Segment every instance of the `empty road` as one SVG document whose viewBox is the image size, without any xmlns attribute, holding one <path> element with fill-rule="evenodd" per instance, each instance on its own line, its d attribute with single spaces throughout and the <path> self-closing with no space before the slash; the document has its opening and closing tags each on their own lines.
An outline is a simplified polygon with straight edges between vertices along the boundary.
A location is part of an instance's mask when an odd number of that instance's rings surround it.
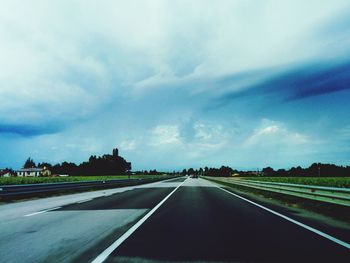
<svg viewBox="0 0 350 263">
<path fill-rule="evenodd" d="M 291 219 L 243 199 L 203 179 L 178 178 L 171 180 L 138 186 L 61 196 L 9 204 L 0 205 L 0 262 L 176 262 L 350 262 L 349 240 L 340 240 L 324 232 L 319 232 Z"/>
</svg>

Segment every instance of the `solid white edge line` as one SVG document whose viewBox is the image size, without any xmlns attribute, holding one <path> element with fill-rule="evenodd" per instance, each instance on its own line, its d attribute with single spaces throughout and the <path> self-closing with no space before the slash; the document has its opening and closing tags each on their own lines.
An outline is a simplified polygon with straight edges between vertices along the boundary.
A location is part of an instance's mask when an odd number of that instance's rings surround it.
<svg viewBox="0 0 350 263">
<path fill-rule="evenodd" d="M 40 214 L 54 210 L 62 208 L 60 207 L 55 207 L 53 208 L 52 208 L 40 211 L 25 215 L 23 216 L 27 217 L 35 215 Z"/>
<path fill-rule="evenodd" d="M 254 202 L 241 196 L 231 192 L 221 187 L 214 184 L 215 186 L 224 191 L 234 196 L 252 204 L 271 213 L 284 219 L 295 224 L 312 232 L 327 239 L 340 245 L 348 249 L 350 249 L 350 244 L 344 241 L 340 240 L 321 231 L 309 226 L 302 223 L 289 217 L 279 213 L 264 206 Z"/>
<path fill-rule="evenodd" d="M 90 263 L 100 263 L 104 262 L 111 253 L 116 249 L 129 237 L 150 217 L 173 193 L 180 187 L 183 185 L 186 180 L 186 179 L 180 184 L 149 212 L 134 225 L 120 237 L 106 249 Z"/>
</svg>

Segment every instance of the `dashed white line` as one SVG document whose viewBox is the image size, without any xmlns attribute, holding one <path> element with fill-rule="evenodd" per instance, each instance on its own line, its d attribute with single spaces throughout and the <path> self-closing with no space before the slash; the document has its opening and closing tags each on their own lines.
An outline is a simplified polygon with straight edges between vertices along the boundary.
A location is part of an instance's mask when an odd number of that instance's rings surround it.
<svg viewBox="0 0 350 263">
<path fill-rule="evenodd" d="M 184 184 L 185 180 L 180 184 L 149 212 L 134 225 L 118 239 L 105 250 L 98 256 L 91 262 L 93 263 L 100 263 L 104 262 L 111 253 L 117 248 L 131 235 L 152 215 L 175 191 Z"/>
<path fill-rule="evenodd" d="M 44 210 L 32 213 L 25 215 L 23 216 L 28 217 L 40 214 L 51 211 L 62 208 L 60 207 L 55 207 L 53 208 Z"/>
</svg>

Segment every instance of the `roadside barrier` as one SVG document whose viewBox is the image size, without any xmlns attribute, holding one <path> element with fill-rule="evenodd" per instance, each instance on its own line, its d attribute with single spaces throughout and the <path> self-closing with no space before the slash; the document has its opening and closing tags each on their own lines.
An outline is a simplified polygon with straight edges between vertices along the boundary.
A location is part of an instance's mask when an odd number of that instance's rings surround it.
<svg viewBox="0 0 350 263">
<path fill-rule="evenodd" d="M 350 188 L 327 187 L 321 186 L 306 185 L 298 184 L 283 183 L 260 181 L 250 180 L 244 179 L 205 177 L 204 178 L 214 181 L 223 182 L 229 184 L 237 185 L 257 189 L 285 194 L 319 201 L 337 204 L 339 205 L 350 206 Z"/>
</svg>

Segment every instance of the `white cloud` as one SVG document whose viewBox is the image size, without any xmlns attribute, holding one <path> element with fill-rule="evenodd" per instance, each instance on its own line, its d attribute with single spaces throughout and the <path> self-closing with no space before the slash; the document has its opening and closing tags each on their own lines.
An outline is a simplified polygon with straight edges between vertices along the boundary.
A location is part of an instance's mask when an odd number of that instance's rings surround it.
<svg viewBox="0 0 350 263">
<path fill-rule="evenodd" d="M 223 1 L 219 3 L 196 1 L 142 1 L 119 2 L 113 1 L 94 2 L 78 1 L 14 1 L 1 2 L 0 10 L 0 117 L 8 122 L 33 121 L 44 121 L 48 117 L 55 120 L 78 119 L 90 116 L 99 110 L 115 96 L 124 96 L 130 93 L 132 89 L 140 90 L 154 86 L 160 86 L 194 78 L 206 78 L 250 69 L 282 64 L 304 59 L 310 54 L 315 55 L 309 48 L 295 49 L 295 46 L 306 45 L 304 37 L 321 19 L 339 11 L 347 5 L 346 1 L 307 1 L 266 1 L 257 3 L 249 1 Z M 315 43 L 311 41 L 308 46 L 313 47 Z M 320 53 L 321 46 L 315 51 Z"/>
<path fill-rule="evenodd" d="M 290 146 L 296 146 L 308 143 L 309 141 L 307 136 L 297 132 L 290 131 L 286 128 L 284 124 L 274 121 L 266 119 L 263 119 L 260 127 L 256 128 L 251 136 L 246 139 L 243 143 L 243 147 L 261 147 L 265 148 L 273 146 L 285 147 Z"/>
<path fill-rule="evenodd" d="M 81 1 L 77 0 L 41 1 L 26 1 L 13 0 L 0 2 L 0 120 L 6 124 L 46 124 L 56 123 L 60 126 L 73 125 L 60 134 L 28 139 L 27 153 L 32 148 L 40 148 L 43 155 L 83 160 L 86 155 L 100 153 L 117 146 L 126 151 L 132 152 L 149 147 L 150 162 L 155 155 L 172 156 L 178 161 L 214 159 L 239 160 L 233 149 L 246 150 L 245 159 L 257 148 L 264 150 L 270 146 L 289 147 L 307 145 L 311 142 L 309 137 L 282 123 L 272 121 L 263 123 L 244 140 L 244 131 L 237 134 L 231 124 L 223 125 L 224 121 L 243 112 L 222 112 L 224 116 L 213 116 L 202 110 L 211 98 L 221 94 L 221 89 L 238 87 L 210 85 L 216 77 L 284 64 L 323 57 L 325 48 L 319 36 L 314 39 L 310 33 L 316 28 L 320 28 L 325 18 L 337 17 L 338 11 L 346 8 L 349 4 L 347 0 L 304 1 L 286 0 L 249 1 L 241 0 L 204 1 L 200 0 L 182 1 Z M 195 90 L 211 90 L 206 102 Z M 171 87 L 171 93 L 162 93 L 160 98 L 155 87 L 164 90 Z M 238 88 L 247 86 L 246 79 L 241 79 Z M 245 132 L 251 130 L 250 124 L 243 124 Z M 330 35 L 327 41 L 342 42 Z M 47 149 L 58 149 L 58 153 L 48 153 Z M 18 149 L 22 147 L 11 147 L 10 143 L 3 143 L 9 148 Z M 260 75 L 254 81 L 259 82 L 265 77 Z M 140 96 L 138 101 L 133 100 L 135 95 Z M 327 49 L 329 54 L 338 50 Z M 190 134 L 186 134 L 186 124 Z M 141 156 L 138 161 L 146 158 Z"/>
<path fill-rule="evenodd" d="M 194 139 L 191 143 L 192 152 L 189 154 L 193 157 L 198 157 L 212 154 L 226 146 L 232 139 L 232 133 L 229 131 L 233 128 L 228 126 L 226 131 L 222 125 L 215 123 L 209 123 L 201 122 L 197 121 L 193 126 L 195 132 Z"/>
<path fill-rule="evenodd" d="M 151 130 L 152 137 L 150 141 L 150 144 L 154 146 L 173 145 L 181 145 L 182 143 L 178 126 L 176 125 L 159 125 L 154 128 Z"/>
<path fill-rule="evenodd" d="M 208 123 L 197 121 L 197 122 L 189 124 L 191 129 L 193 129 L 193 136 L 185 135 L 184 128 L 180 129 L 181 125 L 159 125 L 152 129 L 150 134 L 150 138 L 144 137 L 141 139 L 150 142 L 147 144 L 153 148 L 152 152 L 153 152 L 157 155 L 172 152 L 172 158 L 182 160 L 180 159 L 186 158 L 189 160 L 197 160 L 207 156 L 211 156 L 222 149 L 228 144 L 230 137 L 229 132 L 224 130 L 222 126 L 214 123 Z"/>
<path fill-rule="evenodd" d="M 201 139 L 204 140 L 208 140 L 212 138 L 213 137 L 213 133 L 207 129 L 206 125 L 202 123 L 197 123 L 199 122 L 195 123 L 193 127 L 195 131 L 195 138 Z M 219 126 L 218 129 L 221 130 L 221 126 Z"/>
<path fill-rule="evenodd" d="M 124 140 L 126 141 L 122 141 L 119 146 L 122 151 L 134 151 L 136 148 L 137 147 L 136 142 L 135 140 Z"/>
</svg>

